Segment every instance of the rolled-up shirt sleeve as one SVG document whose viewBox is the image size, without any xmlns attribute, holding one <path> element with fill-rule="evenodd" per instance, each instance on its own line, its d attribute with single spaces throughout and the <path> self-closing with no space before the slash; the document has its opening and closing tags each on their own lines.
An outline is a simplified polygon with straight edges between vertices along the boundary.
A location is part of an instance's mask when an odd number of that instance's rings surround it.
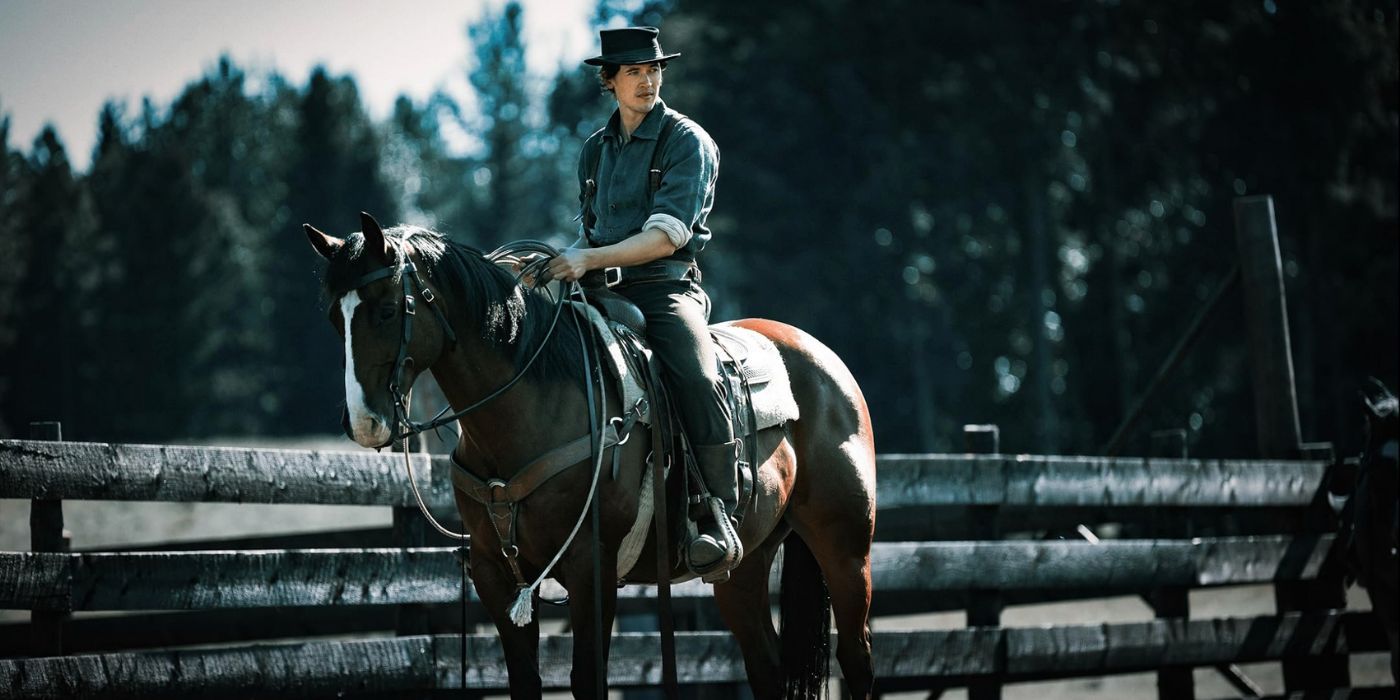
<svg viewBox="0 0 1400 700">
<path fill-rule="evenodd" d="M 656 229 L 662 231 L 677 249 L 685 247 L 698 232 L 702 237 L 700 245 L 710 236 L 705 222 L 714 202 L 715 185 L 718 173 L 719 153 L 714 141 L 702 130 L 690 123 L 677 128 L 665 145 L 665 151 L 662 155 L 662 176 L 659 190 L 655 193 L 652 210 L 641 230 Z"/>
</svg>

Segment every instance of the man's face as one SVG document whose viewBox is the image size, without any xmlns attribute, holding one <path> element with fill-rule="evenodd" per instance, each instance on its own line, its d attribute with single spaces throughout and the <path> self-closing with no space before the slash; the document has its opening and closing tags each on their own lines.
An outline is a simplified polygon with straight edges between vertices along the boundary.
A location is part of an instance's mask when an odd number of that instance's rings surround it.
<svg viewBox="0 0 1400 700">
<path fill-rule="evenodd" d="M 615 76 L 608 81 L 608 85 L 612 90 L 621 108 L 644 114 L 650 112 L 659 99 L 659 93 L 662 83 L 663 71 L 658 63 L 623 65 Z"/>
</svg>

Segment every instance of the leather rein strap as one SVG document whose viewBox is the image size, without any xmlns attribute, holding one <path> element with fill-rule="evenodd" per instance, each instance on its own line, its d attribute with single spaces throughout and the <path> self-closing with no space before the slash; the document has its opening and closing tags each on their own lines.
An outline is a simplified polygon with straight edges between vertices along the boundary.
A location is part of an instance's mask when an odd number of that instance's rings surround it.
<svg viewBox="0 0 1400 700">
<path fill-rule="evenodd" d="M 672 461 L 674 440 L 670 424 L 671 415 L 670 404 L 660 377 L 658 361 L 647 363 L 647 375 L 657 407 L 652 419 L 652 452 L 654 517 L 653 526 L 655 539 L 658 597 L 658 620 L 662 657 L 662 684 L 667 698 L 673 699 L 679 697 L 674 622 L 671 612 L 670 580 L 671 576 L 669 522 L 666 482 L 667 469 Z"/>
</svg>

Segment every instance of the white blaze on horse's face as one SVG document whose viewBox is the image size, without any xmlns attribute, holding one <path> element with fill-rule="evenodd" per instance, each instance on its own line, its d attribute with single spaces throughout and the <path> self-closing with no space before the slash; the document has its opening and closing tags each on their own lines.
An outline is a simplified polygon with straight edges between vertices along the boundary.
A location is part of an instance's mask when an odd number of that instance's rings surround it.
<svg viewBox="0 0 1400 700">
<path fill-rule="evenodd" d="M 352 330 L 354 313 L 361 303 L 358 291 L 350 291 L 341 299 L 341 317 L 344 325 L 345 357 L 345 396 L 352 437 L 358 443 L 367 447 L 374 447 L 384 444 L 390 437 L 389 422 L 368 407 L 364 390 L 356 375 L 353 348 Z"/>
</svg>

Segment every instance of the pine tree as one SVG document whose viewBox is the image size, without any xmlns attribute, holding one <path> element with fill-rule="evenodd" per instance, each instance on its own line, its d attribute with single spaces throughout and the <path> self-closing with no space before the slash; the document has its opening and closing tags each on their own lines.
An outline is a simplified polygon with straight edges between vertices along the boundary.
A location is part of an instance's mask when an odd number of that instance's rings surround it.
<svg viewBox="0 0 1400 700">
<path fill-rule="evenodd" d="M 313 71 L 305 90 L 294 96 L 284 96 L 295 116 L 295 139 L 288 151 L 287 195 L 282 204 L 296 224 L 274 231 L 267 248 L 267 298 L 276 345 L 269 378 L 275 389 L 274 414 L 279 417 L 273 430 L 284 433 L 331 432 L 338 431 L 336 404 L 344 399 L 339 366 L 340 350 L 336 337 L 326 324 L 325 301 L 320 295 L 319 272 L 324 263 L 311 251 L 299 226 L 304 221 L 338 235 L 359 229 L 358 211 L 367 211 L 384 223 L 400 220 L 396 197 L 382 179 L 380 136 L 362 106 L 354 80 L 348 77 L 333 78 L 319 67 Z"/>
<path fill-rule="evenodd" d="M 467 122 L 469 130 L 480 135 L 484 146 L 470 174 L 472 207 L 469 216 L 472 235 L 479 240 L 498 243 L 524 238 L 542 238 L 565 227 L 550 218 L 560 185 L 551 164 L 554 152 L 549 141 L 538 139 L 539 117 L 532 109 L 529 77 L 522 36 L 523 10 L 517 2 L 508 2 L 498 15 L 490 12 L 467 30 L 477 62 L 468 77 L 477 94 L 477 117 Z"/>
<path fill-rule="evenodd" d="M 22 160 L 16 190 L 22 198 L 11 202 L 13 227 L 8 245 L 18 272 L 15 278 L 12 334 L 5 366 L 23 369 L 9 374 L 11 383 L 4 393 L 4 423 L 18 429 L 33 420 L 65 420 L 69 430 L 75 427 L 73 417 L 82 398 L 76 379 L 76 367 L 83 358 L 75 356 L 79 313 L 75 291 L 84 242 L 93 226 L 80 183 L 74 175 L 66 151 L 53 127 L 45 126 L 34 142 L 30 154 Z"/>
<path fill-rule="evenodd" d="M 8 114 L 0 110 L 0 359 L 9 361 L 19 332 L 18 326 L 20 306 L 20 280 L 24 267 L 20 235 L 15 226 L 26 183 L 21 180 L 23 155 L 11 150 L 9 143 L 10 119 Z M 8 396 L 12 390 L 10 377 L 8 373 L 0 379 L 0 406 L 8 406 Z M 0 436 L 15 435 L 16 426 L 7 425 L 9 410 L 0 411 Z"/>
</svg>

